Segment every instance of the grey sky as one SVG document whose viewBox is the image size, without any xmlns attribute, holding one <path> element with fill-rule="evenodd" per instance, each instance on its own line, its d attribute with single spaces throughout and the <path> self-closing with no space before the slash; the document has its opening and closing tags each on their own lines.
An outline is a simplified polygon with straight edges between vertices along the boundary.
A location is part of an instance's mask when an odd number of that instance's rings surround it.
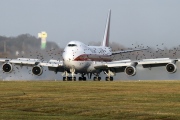
<svg viewBox="0 0 180 120">
<path fill-rule="evenodd" d="M 111 28 L 110 42 L 116 42 L 125 46 L 130 47 L 132 43 L 141 44 L 152 46 L 164 43 L 164 46 L 169 47 L 176 46 L 180 44 L 180 0 L 0 0 L 0 35 L 9 36 L 16 36 L 20 34 L 28 33 L 37 36 L 37 32 L 46 31 L 48 34 L 48 40 L 57 42 L 62 48 L 66 45 L 68 41 L 74 40 L 78 40 L 83 42 L 87 44 L 92 41 L 102 41 L 108 10 L 112 9 Z"/>
</svg>

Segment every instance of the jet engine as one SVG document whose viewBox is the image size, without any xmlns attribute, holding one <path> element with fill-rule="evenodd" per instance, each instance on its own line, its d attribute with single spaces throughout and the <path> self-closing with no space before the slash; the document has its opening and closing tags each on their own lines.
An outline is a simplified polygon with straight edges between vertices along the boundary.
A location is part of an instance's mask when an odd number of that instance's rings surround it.
<svg viewBox="0 0 180 120">
<path fill-rule="evenodd" d="M 13 69 L 13 68 L 12 64 L 8 63 L 4 63 L 2 66 L 2 70 L 7 73 L 10 73 Z"/>
<path fill-rule="evenodd" d="M 40 76 L 43 72 L 43 68 L 41 66 L 37 65 L 32 68 L 32 73 L 35 75 Z"/>
<path fill-rule="evenodd" d="M 177 69 L 176 65 L 174 63 L 170 63 L 166 65 L 166 70 L 170 73 L 175 73 Z"/>
<path fill-rule="evenodd" d="M 136 68 L 133 66 L 127 66 L 125 69 L 125 73 L 130 76 L 134 76 L 136 73 Z"/>
</svg>

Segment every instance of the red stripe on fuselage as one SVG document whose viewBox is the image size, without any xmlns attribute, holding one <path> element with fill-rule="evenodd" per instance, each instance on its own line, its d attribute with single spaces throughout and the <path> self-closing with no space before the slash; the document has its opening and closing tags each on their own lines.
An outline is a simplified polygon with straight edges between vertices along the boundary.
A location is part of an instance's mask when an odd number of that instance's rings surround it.
<svg viewBox="0 0 180 120">
<path fill-rule="evenodd" d="M 75 58 L 74 61 L 103 61 L 108 62 L 113 60 L 109 57 L 111 56 L 105 55 L 96 55 L 94 54 L 90 55 L 85 54 L 81 55 Z"/>
</svg>

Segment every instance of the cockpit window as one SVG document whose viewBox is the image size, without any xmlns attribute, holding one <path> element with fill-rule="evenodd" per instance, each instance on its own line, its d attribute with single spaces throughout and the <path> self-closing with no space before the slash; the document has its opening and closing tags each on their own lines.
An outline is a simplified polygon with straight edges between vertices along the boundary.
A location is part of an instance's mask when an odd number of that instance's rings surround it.
<svg viewBox="0 0 180 120">
<path fill-rule="evenodd" d="M 76 44 L 68 44 L 69 48 L 70 47 L 78 46 Z"/>
</svg>

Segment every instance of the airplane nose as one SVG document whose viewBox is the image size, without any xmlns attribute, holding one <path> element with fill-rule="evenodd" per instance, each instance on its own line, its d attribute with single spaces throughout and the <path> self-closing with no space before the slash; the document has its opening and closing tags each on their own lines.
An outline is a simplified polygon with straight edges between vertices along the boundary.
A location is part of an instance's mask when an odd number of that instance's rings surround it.
<svg viewBox="0 0 180 120">
<path fill-rule="evenodd" d="M 71 59 L 70 54 L 68 54 L 68 53 L 64 51 L 63 54 L 63 60 L 66 61 L 70 61 Z"/>
<path fill-rule="evenodd" d="M 71 61 L 75 58 L 72 57 L 74 57 L 74 53 L 71 51 L 64 51 L 63 53 L 63 57 L 64 61 Z"/>
<path fill-rule="evenodd" d="M 79 47 L 75 46 L 71 47 L 73 46 L 70 47 L 68 46 L 64 49 L 63 56 L 64 61 L 72 61 L 76 59 L 79 55 L 83 54 L 83 49 Z"/>
</svg>

